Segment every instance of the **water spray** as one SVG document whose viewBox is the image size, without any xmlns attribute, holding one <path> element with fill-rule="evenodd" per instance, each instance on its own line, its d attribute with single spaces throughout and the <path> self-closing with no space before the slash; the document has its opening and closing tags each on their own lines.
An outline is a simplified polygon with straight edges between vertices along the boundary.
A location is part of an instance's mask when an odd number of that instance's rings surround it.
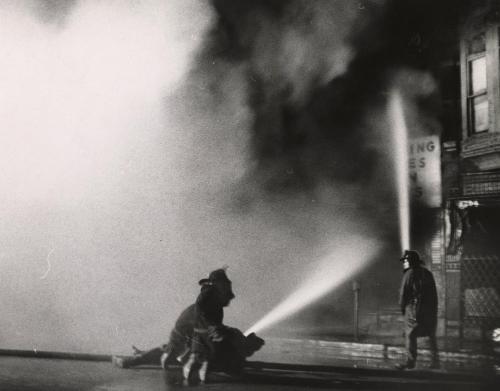
<svg viewBox="0 0 500 391">
<path fill-rule="evenodd" d="M 409 179 L 408 156 L 408 131 L 404 114 L 402 98 L 398 90 L 395 89 L 391 92 L 389 104 L 389 118 L 392 130 L 394 153 L 394 161 L 397 191 L 398 201 L 398 206 L 401 252 L 410 248 L 410 214 Z"/>
<path fill-rule="evenodd" d="M 371 261 L 374 257 L 378 247 L 374 241 L 369 239 L 356 236 L 352 236 L 350 240 L 346 240 L 328 255 L 313 265 L 314 271 L 302 286 L 279 304 L 266 315 L 247 330 L 244 334 L 248 335 L 253 332 L 258 332 L 286 318 L 322 297 L 336 288 L 360 271 L 362 267 Z"/>
<path fill-rule="evenodd" d="M 246 331 L 245 335 L 267 328 L 291 315 L 325 295 L 356 274 L 375 255 L 376 247 L 373 242 L 364 238 L 357 238 L 357 240 L 344 242 L 342 246 L 320 261 L 316 268 L 316 272 L 305 284 L 292 294 Z M 389 108 L 389 120 L 391 125 L 394 150 L 394 163 L 397 189 L 401 252 L 410 247 L 410 208 L 408 154 L 408 131 L 404 115 L 402 98 L 398 90 L 393 90 L 390 95 Z"/>
</svg>

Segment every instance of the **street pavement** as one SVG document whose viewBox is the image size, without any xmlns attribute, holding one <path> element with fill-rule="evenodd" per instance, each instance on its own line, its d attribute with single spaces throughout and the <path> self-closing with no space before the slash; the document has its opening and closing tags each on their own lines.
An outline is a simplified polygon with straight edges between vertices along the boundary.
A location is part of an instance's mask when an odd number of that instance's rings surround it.
<svg viewBox="0 0 500 391">
<path fill-rule="evenodd" d="M 314 338 L 282 338 L 265 336 L 265 347 L 253 356 L 252 360 L 276 363 L 318 365 L 352 368 L 390 370 L 394 369 L 394 365 L 405 360 L 405 348 L 399 344 L 395 344 L 392 340 L 382 341 L 358 342 L 334 340 L 325 340 Z M 455 373 L 460 374 L 492 375 L 497 374 L 500 367 L 500 355 L 493 350 L 485 351 L 478 346 L 469 345 L 466 350 L 452 344 L 442 344 L 439 354 L 442 368 L 436 372 L 451 374 Z M 425 348 L 425 339 L 419 342 L 417 369 L 426 371 L 432 358 L 430 350 Z"/>
<path fill-rule="evenodd" d="M 346 371 L 341 368 L 318 368 L 254 365 L 249 367 L 245 376 L 237 379 L 220 374 L 212 374 L 209 378 L 209 383 L 203 386 L 183 387 L 180 382 L 180 368 L 170 368 L 168 375 L 158 367 L 148 367 L 137 369 L 123 369 L 114 367 L 110 362 L 105 362 L 1 356 L 0 361 L 0 391 L 74 391 L 78 390 L 91 391 L 129 391 L 133 390 L 150 391 L 165 391 L 189 388 L 244 391 L 257 390 L 267 391 L 324 389 L 403 390 L 443 390 L 444 386 L 449 390 L 461 390 L 465 391 L 497 389 L 498 383 L 487 382 L 483 379 L 470 377 L 448 378 L 441 376 L 407 376 L 405 372 L 397 376 L 393 373 L 370 373 L 362 370 Z"/>
<path fill-rule="evenodd" d="M 356 389 L 369 390 L 451 390 L 456 391 L 497 390 L 500 384 L 498 375 L 490 372 L 483 373 L 438 371 L 420 369 L 409 371 L 398 371 L 388 367 L 384 368 L 372 365 L 359 366 L 356 359 L 340 358 L 336 360 L 330 360 L 329 365 L 313 364 L 304 356 L 306 364 L 263 361 L 249 361 L 243 377 L 236 378 L 220 373 L 211 373 L 206 385 L 194 387 L 199 389 L 247 391 L 331 389 L 352 390 Z M 76 355 L 38 352 L 34 355 L 27 352 L 9 352 L 13 355 L 0 355 L 0 391 L 36 391 L 40 390 L 61 391 L 122 391 L 139 390 L 144 391 L 155 390 L 168 391 L 183 389 L 180 367 L 171 367 L 166 373 L 158 366 L 143 367 L 134 369 L 123 369 L 114 367 L 107 356 Z"/>
<path fill-rule="evenodd" d="M 375 343 L 359 343 L 344 341 L 266 337 L 266 346 L 248 361 L 244 377 L 235 378 L 219 373 L 210 374 L 208 384 L 196 387 L 201 389 L 246 391 L 259 390 L 361 389 L 366 390 L 462 390 L 467 391 L 500 389 L 500 377 L 498 373 L 498 357 L 478 351 L 441 351 L 442 370 L 427 370 L 430 356 L 426 349 L 420 349 L 417 369 L 409 371 L 394 370 L 394 364 L 403 360 L 405 352 L 401 346 Z M 180 367 L 172 367 L 167 373 L 158 367 L 145 367 L 134 369 L 115 368 L 110 361 L 110 355 L 105 355 L 52 352 L 0 350 L 0 391 L 77 390 L 102 391 L 157 390 L 168 391 L 182 388 Z"/>
</svg>

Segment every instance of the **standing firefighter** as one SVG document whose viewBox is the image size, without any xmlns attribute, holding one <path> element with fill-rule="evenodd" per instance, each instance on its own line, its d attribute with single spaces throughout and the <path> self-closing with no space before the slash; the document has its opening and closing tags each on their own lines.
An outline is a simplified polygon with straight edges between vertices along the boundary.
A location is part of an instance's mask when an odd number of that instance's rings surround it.
<svg viewBox="0 0 500 391">
<path fill-rule="evenodd" d="M 432 356 L 431 368 L 439 368 L 439 359 L 436 340 L 437 310 L 438 304 L 436 286 L 432 273 L 423 266 L 424 262 L 420 257 L 418 252 L 413 250 L 406 250 L 403 256 L 400 260 L 403 264 L 403 276 L 401 285 L 399 302 L 401 310 L 405 318 L 405 336 L 407 355 L 407 359 L 405 363 L 395 365 L 399 369 L 410 369 L 415 368 L 417 357 L 417 337 L 429 337 L 430 348 Z"/>
</svg>

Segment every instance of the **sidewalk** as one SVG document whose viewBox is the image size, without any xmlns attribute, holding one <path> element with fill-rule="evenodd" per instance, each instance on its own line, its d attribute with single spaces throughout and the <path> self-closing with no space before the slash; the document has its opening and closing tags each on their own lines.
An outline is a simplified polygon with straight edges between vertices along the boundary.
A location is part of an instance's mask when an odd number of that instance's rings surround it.
<svg viewBox="0 0 500 391">
<path fill-rule="evenodd" d="M 319 337 L 281 337 L 262 335 L 266 342 L 262 349 L 249 358 L 249 363 L 278 364 L 305 366 L 318 366 L 355 369 L 394 370 L 394 364 L 405 361 L 405 350 L 398 338 L 365 338 L 360 342 L 352 342 L 345 338 Z M 448 340 L 438 339 L 439 351 L 441 366 L 441 370 L 431 370 L 427 369 L 430 363 L 431 355 L 429 350 L 419 341 L 417 369 L 429 372 L 456 374 L 485 375 L 498 377 L 500 382 L 500 351 L 484 350 L 481 344 L 468 343 L 465 347 Z M 0 349 L 0 356 L 9 356 L 31 358 L 41 358 L 90 361 L 111 361 L 111 354 L 92 354 L 22 350 Z"/>
<path fill-rule="evenodd" d="M 223 389 L 255 389 L 255 384 L 271 390 L 276 386 L 291 385 L 296 389 L 327 388 L 359 389 L 430 390 L 441 391 L 445 389 L 456 391 L 497 390 L 500 383 L 500 376 L 496 369 L 498 358 L 488 354 L 456 351 L 441 351 L 442 369 L 438 370 L 425 369 L 430 359 L 427 349 L 421 349 L 417 369 L 408 371 L 394 370 L 394 363 L 404 359 L 404 349 L 400 346 L 383 343 L 359 343 L 346 341 L 288 338 L 264 336 L 266 343 L 261 351 L 257 352 L 247 363 L 244 377 L 235 379 L 222 373 L 211 373 L 212 381 Z M 0 350 L 0 389 L 38 390 L 46 389 L 63 391 L 84 389 L 112 389 L 121 390 L 138 389 L 165 390 L 163 378 L 172 374 L 181 380 L 181 366 L 173 366 L 167 376 L 158 365 L 139 367 L 134 370 L 123 370 L 112 365 L 110 355 L 18 350 Z"/>
<path fill-rule="evenodd" d="M 265 364 L 257 362 L 250 362 L 243 376 L 237 377 L 218 372 L 210 373 L 208 386 L 188 389 L 231 391 L 260 391 L 328 389 L 359 390 L 372 391 L 376 390 L 435 391 L 451 390 L 456 391 L 496 391 L 499 383 L 492 377 L 480 376 L 452 375 L 446 374 L 408 371 L 369 370 L 338 367 L 326 367 L 277 364 L 273 363 Z M 56 391 L 79 391 L 83 390 L 104 391 L 119 391 L 146 390 L 157 391 L 180 390 L 182 375 L 180 366 L 175 366 L 166 371 L 160 370 L 159 366 L 146 366 L 128 370 L 117 368 L 108 360 L 80 361 L 75 356 L 71 359 L 22 357 L 14 356 L 0 356 L 0 390 L 35 391 L 45 390 Z"/>
<path fill-rule="evenodd" d="M 394 370 L 394 364 L 405 360 L 405 348 L 392 339 L 358 342 L 354 342 L 338 340 L 321 340 L 310 338 L 287 338 L 264 336 L 266 343 L 261 351 L 257 352 L 250 360 L 272 363 L 330 366 L 337 367 Z M 485 375 L 491 375 L 496 376 L 500 374 L 500 355 L 492 351 L 487 352 L 470 344 L 466 349 L 460 349 L 458 345 L 439 339 L 441 370 L 432 370 L 432 372 Z M 426 369 L 430 363 L 431 355 L 428 349 L 423 348 L 418 350 L 417 370 Z M 425 346 L 421 342 L 419 346 Z"/>
</svg>

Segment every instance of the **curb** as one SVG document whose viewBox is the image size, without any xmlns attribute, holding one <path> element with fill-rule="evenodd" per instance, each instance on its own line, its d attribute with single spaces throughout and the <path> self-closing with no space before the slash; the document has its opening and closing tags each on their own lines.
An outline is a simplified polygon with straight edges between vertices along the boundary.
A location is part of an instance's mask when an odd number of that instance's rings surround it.
<svg viewBox="0 0 500 391">
<path fill-rule="evenodd" d="M 406 352 L 404 347 L 386 344 L 379 344 L 352 342 L 328 341 L 322 340 L 267 337 L 265 348 L 268 353 L 275 354 L 299 354 L 304 357 L 309 355 L 325 359 L 329 357 L 336 358 L 369 359 L 392 360 L 404 359 Z M 445 351 L 439 351 L 440 359 L 444 362 L 460 364 L 469 363 L 474 367 L 485 365 L 492 365 L 500 363 L 499 357 L 492 354 Z M 426 361 L 431 361 L 431 353 L 429 349 L 418 349 L 419 360 Z"/>
</svg>

